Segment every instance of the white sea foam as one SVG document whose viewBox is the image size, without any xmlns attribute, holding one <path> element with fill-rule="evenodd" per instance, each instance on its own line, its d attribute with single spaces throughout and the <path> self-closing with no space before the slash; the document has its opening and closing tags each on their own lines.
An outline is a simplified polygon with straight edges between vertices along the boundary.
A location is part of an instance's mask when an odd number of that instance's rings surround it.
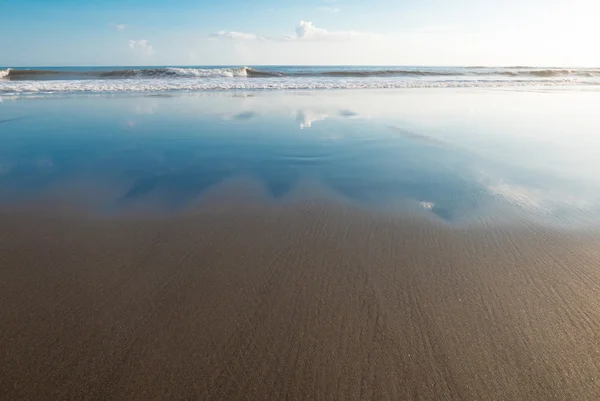
<svg viewBox="0 0 600 401">
<path fill-rule="evenodd" d="M 230 79 L 235 74 L 245 74 L 245 69 L 196 70 L 185 69 L 187 74 L 213 74 L 207 79 L 140 78 L 81 80 L 0 80 L 0 94 L 24 95 L 41 94 L 141 92 L 184 92 L 214 90 L 300 90 L 323 89 L 377 89 L 426 88 L 468 88 L 487 87 L 491 88 L 506 87 L 539 87 L 579 85 L 594 86 L 600 85 L 600 81 L 583 82 L 570 80 L 471 80 L 423 80 L 388 78 L 324 78 L 320 77 L 302 78 L 274 78 Z"/>
<path fill-rule="evenodd" d="M 11 70 L 9 67 L 8 69 L 4 70 L 0 70 L 0 79 L 8 77 L 9 74 Z"/>
</svg>

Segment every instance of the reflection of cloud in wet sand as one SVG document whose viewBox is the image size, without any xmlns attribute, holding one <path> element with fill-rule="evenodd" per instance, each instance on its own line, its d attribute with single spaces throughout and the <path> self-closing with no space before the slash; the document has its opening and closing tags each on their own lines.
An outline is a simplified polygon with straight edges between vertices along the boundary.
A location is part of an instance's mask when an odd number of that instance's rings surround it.
<svg viewBox="0 0 600 401">
<path fill-rule="evenodd" d="M 0 119 L 0 124 L 4 124 L 7 123 L 21 120 L 27 117 L 13 117 L 15 118 Z"/>
<path fill-rule="evenodd" d="M 329 115 L 327 113 L 309 110 L 301 110 L 296 113 L 296 121 L 298 121 L 301 129 L 307 128 L 311 128 L 313 122 L 321 121 L 326 119 Z"/>
<path fill-rule="evenodd" d="M 260 115 L 259 114 L 258 112 L 257 112 L 249 110 L 240 112 L 236 113 L 234 112 L 230 112 L 220 113 L 219 115 L 220 119 L 224 120 L 225 121 L 247 121 L 255 118 Z"/>
<path fill-rule="evenodd" d="M 338 114 L 343 117 L 355 117 L 359 116 L 359 113 L 354 112 L 350 110 L 340 110 Z"/>
<path fill-rule="evenodd" d="M 246 112 L 242 112 L 235 115 L 233 117 L 234 120 L 242 121 L 249 120 L 257 116 L 257 113 L 256 113 L 252 111 L 244 111 Z"/>
<path fill-rule="evenodd" d="M 420 201 L 419 206 L 428 211 L 434 214 L 438 217 L 447 221 L 451 221 L 456 217 L 452 211 L 440 206 L 434 202 L 430 201 Z"/>
<path fill-rule="evenodd" d="M 156 94 L 152 94 L 144 95 L 144 97 L 151 98 L 172 98 L 177 96 L 176 94 L 162 93 L 158 93 Z"/>
<path fill-rule="evenodd" d="M 435 206 L 435 203 L 433 202 L 426 201 L 422 201 L 418 204 L 423 208 L 428 210 L 432 210 Z"/>
<path fill-rule="evenodd" d="M 150 115 L 155 114 L 158 109 L 158 105 L 156 104 L 139 104 L 135 106 L 135 113 L 137 114 L 146 115 Z"/>
<path fill-rule="evenodd" d="M 494 196 L 530 212 L 540 214 L 551 214 L 558 213 L 565 210 L 588 210 L 593 206 L 593 202 L 583 196 L 579 197 L 568 194 L 548 191 L 538 188 L 534 188 L 518 185 L 509 184 L 505 182 L 499 182 L 499 183 L 487 186 L 487 190 Z"/>
<path fill-rule="evenodd" d="M 388 128 L 392 130 L 396 133 L 401 135 L 409 139 L 418 141 L 434 145 L 448 147 L 454 147 L 450 143 L 443 141 L 437 139 L 426 135 L 413 132 L 399 127 L 393 126 L 388 126 Z"/>
</svg>

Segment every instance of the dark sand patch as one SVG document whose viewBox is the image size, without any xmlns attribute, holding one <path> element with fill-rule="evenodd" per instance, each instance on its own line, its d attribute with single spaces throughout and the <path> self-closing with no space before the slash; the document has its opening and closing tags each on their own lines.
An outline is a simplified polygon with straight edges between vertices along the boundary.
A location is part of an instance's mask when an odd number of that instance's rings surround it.
<svg viewBox="0 0 600 401">
<path fill-rule="evenodd" d="M 102 219 L 42 213 L 0 213 L 0 392 L 4 399 L 86 399 L 325 400 L 591 400 L 600 398 L 600 241 L 593 236 L 534 228 L 449 228 L 418 218 L 393 218 L 326 202 L 301 201 L 271 206 L 218 204 L 184 216 L 157 218 L 125 217 Z"/>
</svg>

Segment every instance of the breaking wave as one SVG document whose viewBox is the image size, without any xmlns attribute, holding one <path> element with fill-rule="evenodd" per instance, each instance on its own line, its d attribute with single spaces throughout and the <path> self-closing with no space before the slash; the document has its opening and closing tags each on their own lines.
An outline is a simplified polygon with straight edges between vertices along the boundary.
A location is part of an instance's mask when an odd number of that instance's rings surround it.
<svg viewBox="0 0 600 401">
<path fill-rule="evenodd" d="M 302 67 L 273 69 L 241 67 L 212 68 L 166 67 L 159 68 L 111 69 L 70 70 L 66 69 L 12 69 L 0 70 L 0 78 L 11 80 L 57 80 L 82 79 L 175 78 L 260 78 L 313 77 L 365 78 L 376 77 L 484 77 L 563 78 L 600 77 L 600 69 L 559 69 L 524 67 L 515 67 L 497 68 L 491 67 L 425 68 L 343 68 L 339 69 Z"/>
<path fill-rule="evenodd" d="M 161 92 L 173 91 L 182 92 L 205 90 L 276 90 L 349 89 L 417 88 L 503 87 L 520 86 L 564 86 L 575 85 L 600 86 L 600 69 L 589 68 L 583 69 L 519 67 L 307 67 L 218 67 L 208 68 L 174 67 L 119 68 L 109 67 L 70 67 L 18 69 L 12 68 L 0 69 L 0 95 L 17 95 L 71 93 Z"/>
</svg>

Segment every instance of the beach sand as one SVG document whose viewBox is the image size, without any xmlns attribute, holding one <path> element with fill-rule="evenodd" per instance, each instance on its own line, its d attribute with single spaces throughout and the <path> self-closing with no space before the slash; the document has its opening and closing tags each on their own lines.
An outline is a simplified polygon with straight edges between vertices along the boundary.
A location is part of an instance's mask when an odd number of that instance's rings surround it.
<svg viewBox="0 0 600 401">
<path fill-rule="evenodd" d="M 84 399 L 111 400 L 600 400 L 600 240 L 593 235 L 525 225 L 454 227 L 416 216 L 395 216 L 362 210 L 341 203 L 318 201 L 283 202 L 279 205 L 222 203 L 171 216 L 126 216 L 103 218 L 44 210 L 2 211 L 0 219 L 0 398 L 40 400 Z"/>
</svg>

